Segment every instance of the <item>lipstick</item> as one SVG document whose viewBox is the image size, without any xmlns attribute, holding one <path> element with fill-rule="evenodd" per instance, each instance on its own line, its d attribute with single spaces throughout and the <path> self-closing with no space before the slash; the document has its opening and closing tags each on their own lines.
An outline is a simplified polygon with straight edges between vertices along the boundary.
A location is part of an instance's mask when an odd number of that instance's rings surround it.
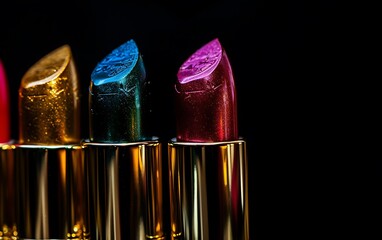
<svg viewBox="0 0 382 240">
<path fill-rule="evenodd" d="M 22 239 L 89 239 L 87 208 L 85 167 L 83 150 L 80 141 L 80 105 L 79 86 L 76 68 L 71 49 L 69 45 L 63 45 L 44 56 L 28 69 L 21 81 L 19 88 L 19 137 L 18 142 L 15 146 L 16 192 L 17 205 L 16 212 L 17 217 L 18 237 Z"/>
<path fill-rule="evenodd" d="M 249 239 L 247 164 L 246 143 L 244 139 L 238 136 L 237 103 L 235 84 L 231 66 L 225 50 L 217 38 L 204 45 L 188 58 L 181 66 L 177 74 L 177 80 L 175 84 L 176 136 L 168 144 L 169 178 L 171 233 L 172 239 Z"/>
<path fill-rule="evenodd" d="M 11 130 L 10 121 L 10 117 L 9 104 L 10 104 L 8 84 L 5 69 L 1 60 L 0 61 L 0 115 L 1 113 L 0 122 L 0 143 L 5 143 L 9 141 L 10 139 L 10 128 Z"/>
<path fill-rule="evenodd" d="M 9 91 L 5 69 L 1 60 L 0 61 L 0 132 L 0 239 L 12 239 L 17 238 L 18 232 L 16 224 L 15 201 L 15 196 L 14 151 L 10 135 L 10 113 L 9 108 L 10 102 L 9 95 Z"/>
<path fill-rule="evenodd" d="M 89 88 L 89 139 L 82 142 L 85 148 L 89 181 L 90 210 L 92 231 L 91 235 L 97 240 L 110 239 L 164 239 L 165 235 L 163 227 L 162 176 L 161 144 L 158 138 L 149 134 L 148 127 L 150 120 L 150 87 L 142 57 L 134 40 L 128 40 L 115 49 L 97 64 L 91 75 L 91 80 Z"/>
</svg>

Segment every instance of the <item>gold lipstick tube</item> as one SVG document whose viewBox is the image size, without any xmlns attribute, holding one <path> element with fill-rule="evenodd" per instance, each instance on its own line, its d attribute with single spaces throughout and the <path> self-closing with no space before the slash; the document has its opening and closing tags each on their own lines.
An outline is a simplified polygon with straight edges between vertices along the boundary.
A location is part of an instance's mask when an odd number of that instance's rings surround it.
<svg viewBox="0 0 382 240">
<path fill-rule="evenodd" d="M 161 148 L 161 143 L 157 140 L 153 139 L 152 141 L 147 141 L 128 143 L 98 143 L 85 141 L 83 145 L 87 156 L 86 162 L 87 164 L 89 185 L 89 207 L 92 209 L 91 224 L 95 239 L 105 239 L 109 240 L 128 239 L 165 239 L 163 223 L 162 169 Z"/>
<path fill-rule="evenodd" d="M 170 187 L 169 185 L 171 216 L 171 235 L 172 239 L 183 239 L 187 240 L 198 239 L 206 240 L 211 239 L 249 240 L 247 166 L 246 145 L 245 141 L 241 140 L 225 142 L 205 143 L 194 143 L 178 142 L 173 139 L 168 144 L 169 175 Z"/>
<path fill-rule="evenodd" d="M 15 202 L 15 177 L 14 154 L 14 146 L 10 144 L 0 144 L 0 240 L 9 240 L 17 238 L 18 234 L 16 223 Z"/>
<path fill-rule="evenodd" d="M 23 239 L 90 239 L 89 231 L 84 153 L 80 139 L 80 108 L 78 80 L 75 65 L 69 45 L 64 45 L 45 56 L 33 65 L 25 74 L 22 79 L 19 90 L 19 140 L 15 146 L 16 209 L 16 221 L 18 229 L 18 238 Z"/>
<path fill-rule="evenodd" d="M 15 162 L 17 191 L 16 194 L 18 201 L 17 209 L 19 237 L 25 239 L 90 239 L 88 226 L 87 222 L 88 218 L 86 210 L 87 206 L 85 174 L 83 151 L 80 145 L 45 146 L 27 145 L 20 145 L 16 147 Z"/>
</svg>

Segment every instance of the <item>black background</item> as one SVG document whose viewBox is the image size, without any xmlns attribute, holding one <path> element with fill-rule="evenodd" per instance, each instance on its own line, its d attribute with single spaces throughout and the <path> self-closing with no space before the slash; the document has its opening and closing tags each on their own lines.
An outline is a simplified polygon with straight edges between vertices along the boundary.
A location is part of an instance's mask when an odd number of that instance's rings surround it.
<svg viewBox="0 0 382 240">
<path fill-rule="evenodd" d="M 43 56 L 64 43 L 71 46 L 81 83 L 82 101 L 82 136 L 88 138 L 87 119 L 87 92 L 91 73 L 96 64 L 112 50 L 129 39 L 134 39 L 143 57 L 148 76 L 154 86 L 153 96 L 156 100 L 153 106 L 155 123 L 154 128 L 155 134 L 165 140 L 175 136 L 173 103 L 172 94 L 178 68 L 195 50 L 214 38 L 218 37 L 229 57 L 236 81 L 238 98 L 239 134 L 247 140 L 248 157 L 250 225 L 251 239 L 275 239 L 279 237 L 289 237 L 301 239 L 331 235 L 333 230 L 338 230 L 337 223 L 342 221 L 341 201 L 335 199 L 341 192 L 341 183 L 333 181 L 336 175 L 326 154 L 330 148 L 334 148 L 333 139 L 337 137 L 336 132 L 332 138 L 323 137 L 339 123 L 335 120 L 341 104 L 332 100 L 343 73 L 343 43 L 340 38 L 345 24 L 339 13 L 337 1 L 283 1 L 279 2 L 260 0 L 246 2 L 229 0 L 223 1 L 154 1 L 144 0 L 136 1 L 118 0 L 96 1 L 34 1 L 29 2 L 11 1 L 0 6 L 0 55 L 7 73 L 11 93 L 12 137 L 18 139 L 17 92 L 21 78 L 28 68 Z"/>
</svg>

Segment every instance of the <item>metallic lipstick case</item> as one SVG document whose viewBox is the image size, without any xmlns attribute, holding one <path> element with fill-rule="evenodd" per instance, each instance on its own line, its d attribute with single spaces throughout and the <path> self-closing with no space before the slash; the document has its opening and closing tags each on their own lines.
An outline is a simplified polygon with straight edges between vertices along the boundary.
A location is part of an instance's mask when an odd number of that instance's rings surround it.
<svg viewBox="0 0 382 240">
<path fill-rule="evenodd" d="M 168 146 L 170 193 L 171 219 L 171 225 L 172 239 L 218 239 L 249 240 L 249 234 L 248 213 L 247 166 L 246 145 L 245 141 L 241 140 L 226 142 L 204 143 L 191 143 L 179 142 L 172 140 Z"/>
<path fill-rule="evenodd" d="M 74 145 L 58 146 L 47 146 L 21 145 L 16 147 L 15 164 L 17 183 L 16 190 L 17 188 L 17 226 L 19 230 L 19 237 L 23 239 L 90 239 L 87 211 L 87 200 L 85 184 L 86 176 L 85 177 L 84 159 L 82 147 Z"/>
<path fill-rule="evenodd" d="M 162 169 L 161 144 L 155 139 L 151 141 L 130 143 L 121 143 L 109 144 L 84 142 L 89 181 L 90 181 L 89 187 L 90 207 L 92 213 L 91 218 L 94 222 L 95 234 L 95 239 L 165 239 L 163 223 L 162 180 Z"/>
<path fill-rule="evenodd" d="M 16 194 L 15 187 L 16 181 L 15 177 L 14 154 L 14 149 L 13 145 L 9 144 L 0 144 L 0 240 L 4 240 L 17 239 L 18 233 L 16 222 L 16 217 L 15 206 L 16 202 L 15 195 Z"/>
</svg>

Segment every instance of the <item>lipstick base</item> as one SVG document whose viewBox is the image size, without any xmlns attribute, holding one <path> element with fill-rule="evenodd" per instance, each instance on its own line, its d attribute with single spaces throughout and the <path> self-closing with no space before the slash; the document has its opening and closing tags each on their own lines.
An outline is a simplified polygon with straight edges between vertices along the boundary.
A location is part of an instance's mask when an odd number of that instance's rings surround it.
<svg viewBox="0 0 382 240">
<path fill-rule="evenodd" d="M 154 141 L 127 143 L 108 144 L 102 143 L 84 142 L 85 153 L 86 151 L 89 187 L 91 222 L 94 239 L 98 240 L 113 239 L 132 239 L 136 240 L 153 239 L 165 239 L 163 221 L 162 180 L 161 144 L 158 141 Z"/>
<path fill-rule="evenodd" d="M 15 183 L 14 152 L 14 146 L 10 144 L 1 144 L 0 147 L 0 240 L 6 240 L 17 239 L 18 235 L 18 231 L 16 223 L 15 202 Z"/>
<path fill-rule="evenodd" d="M 84 164 L 83 150 L 81 146 L 73 145 L 47 146 L 35 145 L 15 145 L 15 158 L 16 194 L 16 218 L 17 226 L 19 231 L 18 235 L 19 239 L 72 239 L 81 240 L 90 239 L 87 211 L 87 201 L 85 187 L 86 180 Z"/>
<path fill-rule="evenodd" d="M 216 239 L 249 240 L 248 192 L 247 173 L 247 165 L 246 146 L 245 141 L 241 140 L 228 142 L 206 143 L 201 144 L 197 143 L 193 143 L 177 142 L 173 139 L 168 145 L 169 174 L 170 186 L 171 238 L 188 240 L 195 239 Z"/>
</svg>

